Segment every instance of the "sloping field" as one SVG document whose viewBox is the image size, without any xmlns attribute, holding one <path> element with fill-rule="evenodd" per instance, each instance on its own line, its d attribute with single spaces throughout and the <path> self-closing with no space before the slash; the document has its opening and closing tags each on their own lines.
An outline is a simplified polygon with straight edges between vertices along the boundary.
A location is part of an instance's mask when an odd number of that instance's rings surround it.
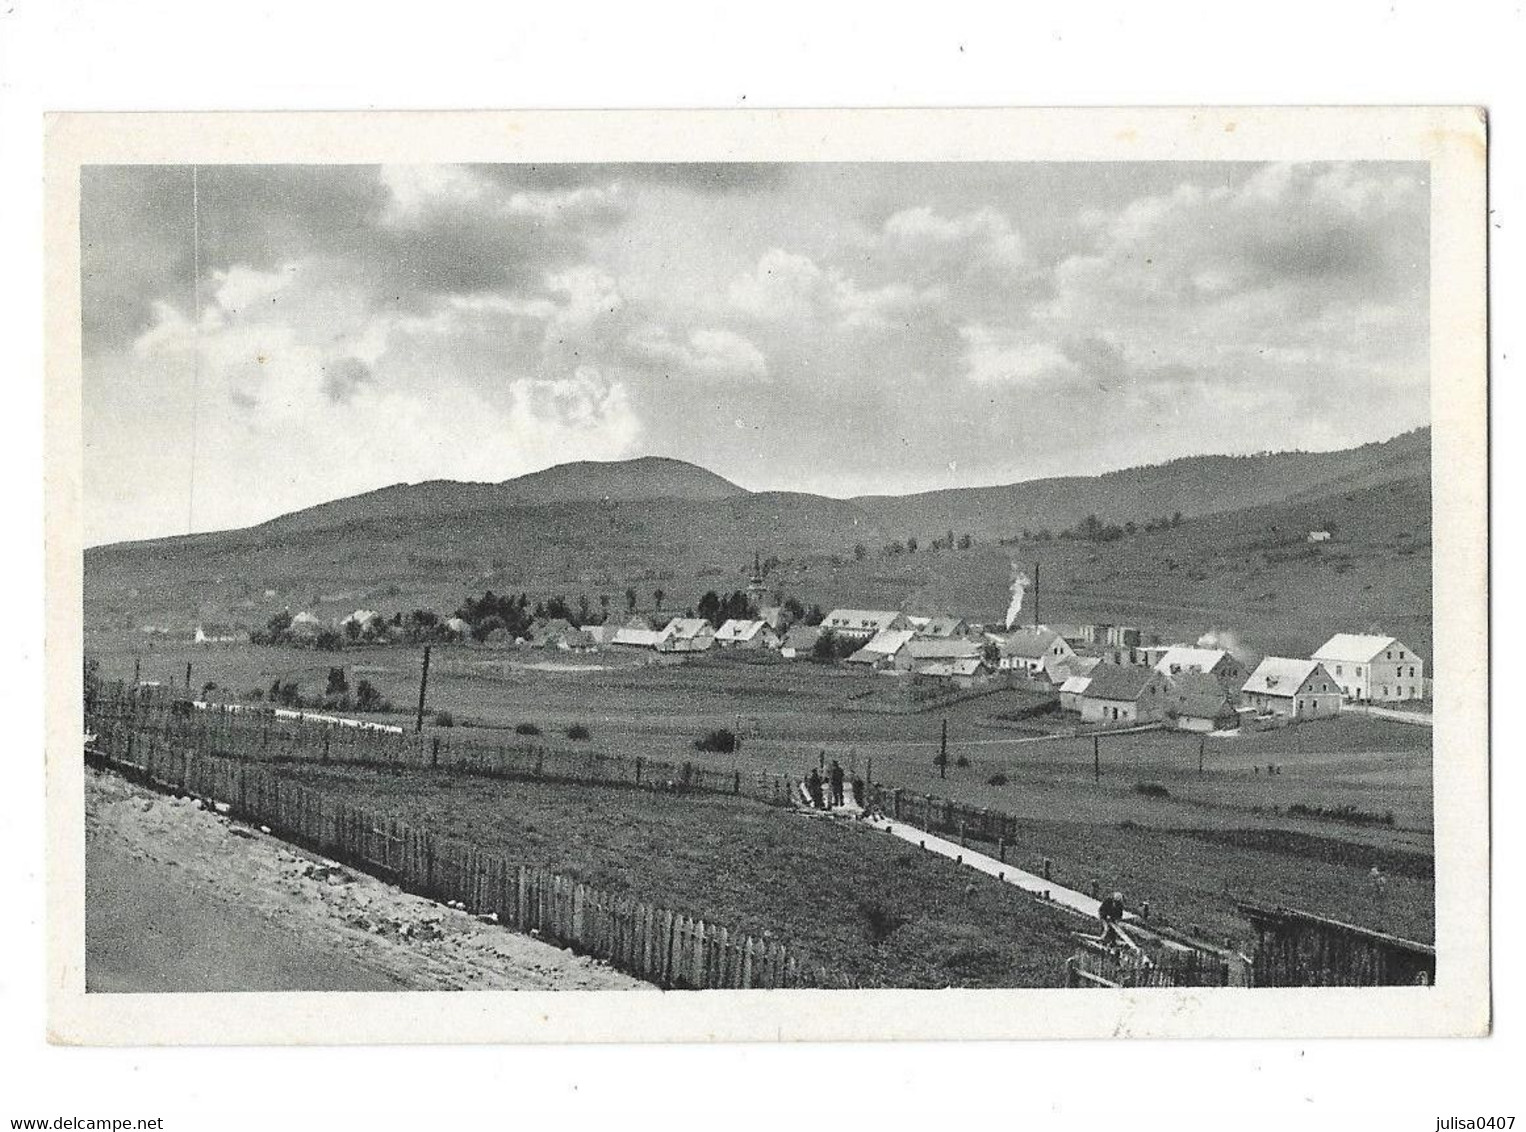
<svg viewBox="0 0 1526 1132">
<path fill-rule="evenodd" d="M 696 795 L 678 796 L 624 789 L 478 779 L 426 772 L 398 774 L 361 768 L 287 767 L 281 772 L 312 786 L 339 791 L 348 800 L 530 865 L 539 865 L 614 893 L 625 893 L 755 934 L 782 940 L 795 952 L 867 985 L 914 987 L 1053 986 L 1063 983 L 1063 960 L 1074 948 L 1069 932 L 1085 922 L 1017 894 L 1014 890 L 859 825 L 769 807 L 742 799 Z"/>
</svg>

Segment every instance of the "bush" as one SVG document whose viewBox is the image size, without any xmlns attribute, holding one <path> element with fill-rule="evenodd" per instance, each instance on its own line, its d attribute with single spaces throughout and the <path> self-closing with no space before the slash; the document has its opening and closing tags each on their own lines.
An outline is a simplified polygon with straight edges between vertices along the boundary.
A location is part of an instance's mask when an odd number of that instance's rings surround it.
<svg viewBox="0 0 1526 1132">
<path fill-rule="evenodd" d="M 591 733 L 588 727 L 583 723 L 574 724 L 567 728 L 566 733 L 567 738 L 571 740 L 587 740 L 591 738 Z"/>
<path fill-rule="evenodd" d="M 694 741 L 695 748 L 701 751 L 725 753 L 732 753 L 736 748 L 737 742 L 735 734 L 728 729 L 721 728 L 710 731 Z"/>
<path fill-rule="evenodd" d="M 515 729 L 516 734 L 527 736 L 538 736 L 542 734 L 541 729 L 535 724 L 526 722 L 518 724 Z"/>
<path fill-rule="evenodd" d="M 997 787 L 1006 785 L 1009 781 L 1007 776 L 1004 773 L 998 772 L 991 775 L 987 780 L 987 785 Z"/>
<path fill-rule="evenodd" d="M 969 768 L 971 764 L 967 756 L 960 754 L 955 761 L 955 766 L 959 768 Z"/>
<path fill-rule="evenodd" d="M 448 728 L 456 726 L 452 713 L 447 710 L 436 711 L 434 718 L 435 726 Z"/>
<path fill-rule="evenodd" d="M 1170 790 L 1162 784 L 1150 782 L 1135 783 L 1134 789 L 1136 793 L 1149 797 L 1162 798 L 1170 798 Z"/>
<path fill-rule="evenodd" d="M 904 925 L 906 918 L 874 902 L 864 902 L 859 905 L 858 911 L 864 922 L 865 934 L 870 942 L 877 944 L 882 942 Z"/>
</svg>

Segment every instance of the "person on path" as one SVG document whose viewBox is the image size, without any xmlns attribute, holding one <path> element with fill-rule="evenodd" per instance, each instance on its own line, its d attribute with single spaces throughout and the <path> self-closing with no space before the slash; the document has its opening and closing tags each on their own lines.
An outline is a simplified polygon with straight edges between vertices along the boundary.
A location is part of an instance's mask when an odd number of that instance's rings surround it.
<svg viewBox="0 0 1526 1132">
<path fill-rule="evenodd" d="M 854 795 L 855 803 L 861 810 L 867 811 L 867 798 L 863 778 L 855 776 L 852 782 L 852 787 Z"/>
<path fill-rule="evenodd" d="M 833 759 L 830 770 L 830 776 L 832 803 L 833 807 L 840 807 L 844 805 L 844 771 L 839 762 Z"/>
</svg>

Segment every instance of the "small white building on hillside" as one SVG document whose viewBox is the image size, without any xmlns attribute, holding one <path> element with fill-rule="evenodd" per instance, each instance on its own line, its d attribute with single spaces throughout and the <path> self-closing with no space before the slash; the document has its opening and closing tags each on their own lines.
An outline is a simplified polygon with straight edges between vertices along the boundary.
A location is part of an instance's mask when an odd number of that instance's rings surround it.
<svg viewBox="0 0 1526 1132">
<path fill-rule="evenodd" d="M 1424 659 L 1398 639 L 1388 636 L 1338 633 L 1312 654 L 1312 659 L 1324 665 L 1346 698 L 1353 701 L 1388 702 L 1427 698 Z"/>
<path fill-rule="evenodd" d="M 1325 717 L 1338 714 L 1342 704 L 1342 694 L 1339 686 L 1321 663 L 1315 660 L 1274 657 L 1264 657 L 1242 688 L 1242 704 L 1261 712 L 1297 719 Z"/>
</svg>

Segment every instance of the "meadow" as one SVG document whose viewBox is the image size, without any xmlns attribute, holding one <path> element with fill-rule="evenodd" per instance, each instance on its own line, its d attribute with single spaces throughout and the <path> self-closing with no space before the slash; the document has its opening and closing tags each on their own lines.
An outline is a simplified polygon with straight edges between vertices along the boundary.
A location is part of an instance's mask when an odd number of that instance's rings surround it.
<svg viewBox="0 0 1526 1132">
<path fill-rule="evenodd" d="M 514 729 L 533 724 L 545 744 L 735 769 L 797 774 L 837 758 L 851 776 L 1016 814 L 1024 831 L 1008 859 L 1036 871 L 1048 857 L 1057 882 L 1077 887 L 1123 888 L 1132 905 L 1149 899 L 1155 914 L 1181 927 L 1236 939 L 1246 929 L 1232 903 L 1237 896 L 1281 902 L 1428 941 L 1433 933 L 1431 730 L 1355 713 L 1295 728 L 1212 737 L 1157 731 L 1069 738 L 1000 719 L 1032 703 L 1032 694 L 1006 689 L 927 714 L 889 715 L 851 710 L 858 695 L 890 679 L 804 661 L 709 656 L 676 664 L 648 664 L 627 653 L 566 654 L 456 647 L 433 650 L 426 725 L 447 744 L 521 742 Z M 242 645 L 203 646 L 100 632 L 86 643 L 107 679 L 132 677 L 182 684 L 187 661 L 198 692 L 208 681 L 242 694 L 280 678 L 317 695 L 331 666 L 370 680 L 402 710 L 378 717 L 412 727 L 421 656 L 417 649 L 365 648 L 330 654 Z M 623 820 L 648 854 L 663 838 L 640 830 L 666 828 L 688 852 L 696 831 L 672 829 L 645 800 Z M 432 806 L 431 795 L 481 789 L 484 797 L 513 797 L 517 784 L 431 782 L 428 789 L 406 788 L 407 805 Z M 739 751 L 697 752 L 693 739 L 717 726 L 735 730 L 743 738 Z M 569 822 L 564 840 L 599 846 L 585 831 L 603 818 Z M 464 813 L 512 832 L 513 822 L 474 803 Z M 943 774 L 934 763 L 945 718 L 949 729 L 949 762 Z M 707 874 L 704 857 L 681 858 L 694 874 Z M 574 724 L 589 729 L 586 742 L 565 737 Z M 587 803 L 594 815 L 612 803 L 602 796 Z M 1375 863 L 1388 879 L 1379 889 L 1370 880 Z M 742 845 L 755 831 L 717 838 Z M 446 712 L 455 726 L 439 727 L 437 712 Z"/>
</svg>

